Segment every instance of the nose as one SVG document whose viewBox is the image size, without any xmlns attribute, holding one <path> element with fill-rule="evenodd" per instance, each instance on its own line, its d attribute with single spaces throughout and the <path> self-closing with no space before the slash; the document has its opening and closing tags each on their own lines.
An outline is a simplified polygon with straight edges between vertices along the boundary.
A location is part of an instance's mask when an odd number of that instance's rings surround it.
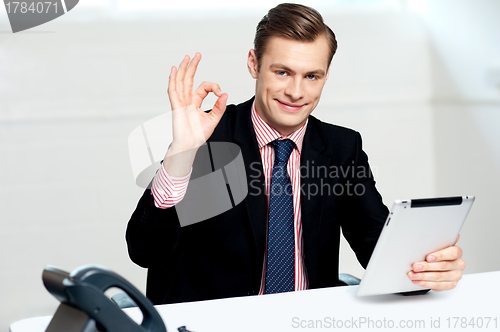
<svg viewBox="0 0 500 332">
<path fill-rule="evenodd" d="M 284 93 L 291 98 L 291 101 L 295 101 L 300 99 L 303 97 L 303 93 L 302 80 L 298 77 L 293 77 L 293 78 L 289 80 L 285 89 Z"/>
</svg>

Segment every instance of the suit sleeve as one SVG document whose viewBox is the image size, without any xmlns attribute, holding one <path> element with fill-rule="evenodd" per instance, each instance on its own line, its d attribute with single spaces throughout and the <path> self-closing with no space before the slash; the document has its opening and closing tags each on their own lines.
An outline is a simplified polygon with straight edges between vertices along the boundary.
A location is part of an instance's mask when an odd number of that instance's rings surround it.
<svg viewBox="0 0 500 332">
<path fill-rule="evenodd" d="M 178 231 L 180 227 L 175 207 L 171 207 L 166 209 L 155 207 L 154 198 L 150 189 L 146 189 L 138 203 L 138 204 L 129 221 L 126 232 L 126 238 L 130 259 L 140 266 L 146 268 L 162 265 L 172 252 L 177 242 Z"/>
<path fill-rule="evenodd" d="M 366 268 L 377 241 L 389 212 L 387 208 L 383 203 L 382 198 L 376 188 L 374 179 L 368 162 L 368 158 L 366 154 L 362 149 L 362 142 L 360 134 L 356 132 L 355 143 L 355 151 L 353 159 L 355 170 L 354 174 L 346 181 L 350 181 L 353 189 L 353 195 L 347 197 L 347 216 L 342 223 L 342 230 L 346 239 L 355 253 L 361 265 Z"/>
</svg>

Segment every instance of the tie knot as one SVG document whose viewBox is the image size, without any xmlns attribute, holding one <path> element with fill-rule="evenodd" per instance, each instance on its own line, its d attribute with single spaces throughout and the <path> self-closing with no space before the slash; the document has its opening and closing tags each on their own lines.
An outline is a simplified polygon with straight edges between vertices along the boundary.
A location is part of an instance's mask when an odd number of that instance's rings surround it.
<svg viewBox="0 0 500 332">
<path fill-rule="evenodd" d="M 295 143 L 291 140 L 289 139 L 279 140 L 277 139 L 272 142 L 271 143 L 275 150 L 275 159 L 280 162 L 287 162 L 294 147 L 295 147 Z"/>
</svg>

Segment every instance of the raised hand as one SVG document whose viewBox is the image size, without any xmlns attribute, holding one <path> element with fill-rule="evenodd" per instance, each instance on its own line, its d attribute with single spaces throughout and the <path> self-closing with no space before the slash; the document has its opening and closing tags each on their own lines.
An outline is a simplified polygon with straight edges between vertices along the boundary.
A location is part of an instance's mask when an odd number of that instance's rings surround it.
<svg viewBox="0 0 500 332">
<path fill-rule="evenodd" d="M 203 82 L 193 93 L 194 76 L 198 65 L 201 59 L 201 54 L 197 52 L 191 62 L 189 56 L 186 55 L 180 65 L 178 71 L 175 66 L 171 68 L 171 72 L 169 78 L 168 93 L 172 109 L 173 139 L 171 146 L 166 155 L 163 164 L 168 174 L 172 176 L 183 176 L 188 174 L 193 162 L 197 149 L 209 139 L 225 111 L 228 94 L 222 93 L 218 84 L 209 82 Z M 200 109 L 203 101 L 210 92 L 214 93 L 218 98 L 212 108 L 212 112 L 206 113 Z"/>
<path fill-rule="evenodd" d="M 197 52 L 191 62 L 189 56 L 185 56 L 178 69 L 174 66 L 171 70 L 169 81 L 168 92 L 173 113 L 173 137 L 172 148 L 181 151 L 198 147 L 206 142 L 219 122 L 225 110 L 228 96 L 226 93 L 222 93 L 218 84 L 209 82 L 203 82 L 193 93 L 194 76 L 198 65 L 201 59 L 201 54 Z M 206 113 L 200 109 L 203 101 L 211 91 L 219 97 L 213 106 L 211 112 Z"/>
</svg>

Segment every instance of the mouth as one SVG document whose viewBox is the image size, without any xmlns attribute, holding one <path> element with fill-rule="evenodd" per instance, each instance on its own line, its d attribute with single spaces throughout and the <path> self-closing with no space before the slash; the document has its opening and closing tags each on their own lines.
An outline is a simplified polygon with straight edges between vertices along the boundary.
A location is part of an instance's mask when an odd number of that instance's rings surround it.
<svg viewBox="0 0 500 332">
<path fill-rule="evenodd" d="M 277 99 L 276 100 L 280 106 L 282 108 L 288 111 L 292 111 L 295 112 L 301 110 L 304 105 L 297 105 L 283 102 Z"/>
</svg>

